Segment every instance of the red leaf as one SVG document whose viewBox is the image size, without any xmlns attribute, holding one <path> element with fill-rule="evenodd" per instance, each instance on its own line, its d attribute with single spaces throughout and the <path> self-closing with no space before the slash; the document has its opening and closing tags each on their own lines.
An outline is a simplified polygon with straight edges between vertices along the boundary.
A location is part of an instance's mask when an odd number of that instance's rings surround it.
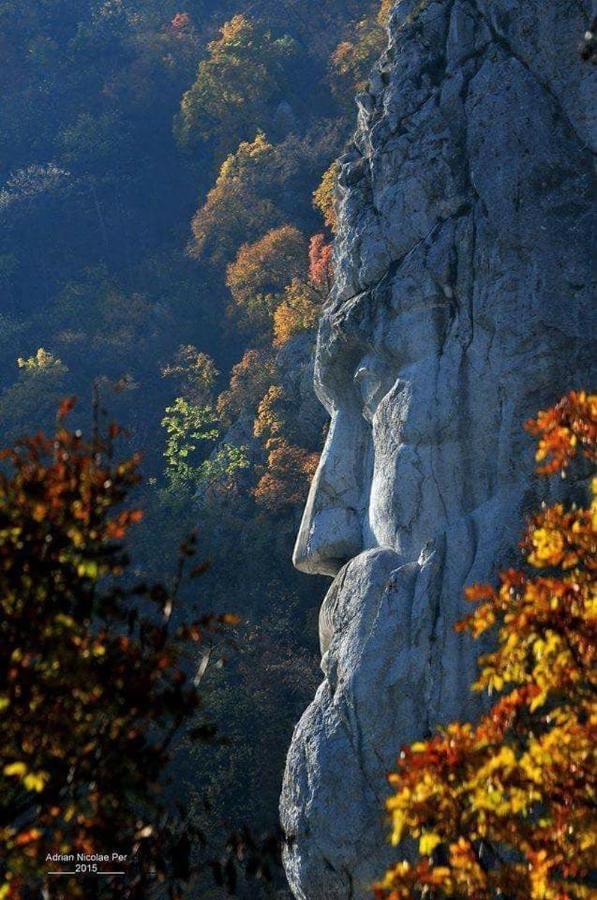
<svg viewBox="0 0 597 900">
<path fill-rule="evenodd" d="M 76 403 L 76 399 L 75 395 L 65 399 L 60 403 L 58 411 L 57 416 L 58 421 L 62 421 L 72 410 Z"/>
</svg>

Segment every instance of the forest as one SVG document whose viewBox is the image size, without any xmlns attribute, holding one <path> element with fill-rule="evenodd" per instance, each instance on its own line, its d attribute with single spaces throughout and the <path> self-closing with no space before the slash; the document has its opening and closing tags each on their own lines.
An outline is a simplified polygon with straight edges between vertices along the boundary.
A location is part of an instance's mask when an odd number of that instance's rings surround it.
<svg viewBox="0 0 597 900">
<path fill-rule="evenodd" d="M 0 0 L 0 653 L 0 900 L 83 898 L 381 900 L 573 900 L 593 896 L 595 883 L 595 619 L 597 407 L 590 326 L 588 90 L 596 38 L 585 4 L 451 0 Z"/>
<path fill-rule="evenodd" d="M 208 665 L 203 682 L 204 704 L 222 740 L 208 746 L 189 743 L 178 750 L 176 779 L 199 824 L 217 840 L 245 826 L 256 835 L 274 833 L 284 758 L 292 728 L 319 681 L 316 618 L 322 585 L 291 568 L 292 546 L 308 486 L 325 435 L 326 417 L 310 387 L 316 318 L 330 287 L 330 244 L 334 227 L 334 161 L 349 141 L 355 118 L 354 96 L 384 45 L 388 3 L 338 0 L 319 5 L 306 0 L 176 0 L 32 0 L 26 4 L 0 2 L 2 70 L 0 153 L 0 416 L 3 446 L 42 429 L 51 433 L 60 400 L 76 396 L 71 427 L 91 428 L 94 398 L 123 429 L 117 452 L 124 457 L 140 451 L 142 479 L 132 490 L 144 517 L 128 535 L 135 577 L 167 579 L 175 569 L 178 544 L 196 528 L 199 558 L 210 563 L 198 586 L 206 610 L 238 615 L 234 644 L 223 667 Z"/>
</svg>

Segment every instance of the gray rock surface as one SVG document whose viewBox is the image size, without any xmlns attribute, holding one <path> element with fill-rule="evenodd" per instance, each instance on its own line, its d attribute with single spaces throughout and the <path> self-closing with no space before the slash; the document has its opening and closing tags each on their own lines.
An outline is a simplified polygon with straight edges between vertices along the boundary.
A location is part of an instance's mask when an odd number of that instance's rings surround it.
<svg viewBox="0 0 597 900">
<path fill-rule="evenodd" d="M 320 327 L 315 372 L 316 391 L 332 418 L 329 435 L 307 504 L 294 556 L 298 568 L 335 577 L 319 616 L 324 680 L 292 736 L 281 802 L 282 823 L 286 834 L 285 866 L 293 894 L 302 900 L 364 898 L 389 861 L 383 811 L 387 775 L 403 743 L 428 735 L 438 723 L 479 713 L 469 692 L 480 647 L 451 627 L 464 614 L 463 586 L 493 577 L 498 566 L 513 560 L 523 517 L 551 488 L 533 479 L 533 446 L 521 427 L 525 419 L 572 387 L 591 386 L 594 332 L 591 301 L 591 184 L 595 131 L 594 74 L 577 52 L 591 9 L 583 0 L 402 0 L 393 11 L 388 48 L 359 103 L 359 122 L 353 149 L 342 161 L 336 286 Z"/>
</svg>

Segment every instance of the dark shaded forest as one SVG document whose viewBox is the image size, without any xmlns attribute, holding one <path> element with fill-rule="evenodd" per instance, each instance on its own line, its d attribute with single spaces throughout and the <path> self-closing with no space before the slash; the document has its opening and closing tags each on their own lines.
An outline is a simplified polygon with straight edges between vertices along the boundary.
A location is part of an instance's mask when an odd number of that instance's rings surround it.
<svg viewBox="0 0 597 900">
<path fill-rule="evenodd" d="M 94 389 L 110 416 L 125 428 L 124 453 L 142 452 L 143 481 L 134 495 L 145 516 L 130 534 L 136 577 L 168 579 L 180 540 L 197 527 L 199 555 L 211 563 L 200 584 L 206 610 L 239 614 L 234 647 L 223 667 L 208 664 L 203 675 L 205 706 L 223 741 L 209 746 L 185 741 L 177 751 L 176 785 L 194 820 L 205 832 L 223 836 L 245 825 L 255 833 L 274 832 L 284 757 L 293 725 L 319 683 L 316 620 L 324 585 L 291 569 L 292 543 L 326 428 L 325 415 L 310 387 L 316 320 L 330 288 L 335 160 L 349 143 L 355 116 L 354 97 L 385 42 L 387 2 L 289 0 L 130 1 L 32 0 L 26 4 L 0 1 L 0 42 L 4 59 L 0 105 L 0 417 L 4 446 L 24 434 L 52 428 L 58 402 L 65 396 L 77 396 L 74 423 L 89 427 Z"/>
</svg>

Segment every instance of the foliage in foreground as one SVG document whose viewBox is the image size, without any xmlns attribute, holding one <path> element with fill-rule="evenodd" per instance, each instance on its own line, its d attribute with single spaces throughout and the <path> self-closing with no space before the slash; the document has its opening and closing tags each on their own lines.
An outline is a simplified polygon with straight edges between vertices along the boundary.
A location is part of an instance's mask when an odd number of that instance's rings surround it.
<svg viewBox="0 0 597 900">
<path fill-rule="evenodd" d="M 62 403 L 55 435 L 26 438 L 2 453 L 4 469 L 0 477 L 0 898 L 19 898 L 43 887 L 49 854 L 121 852 L 128 855 L 124 880 L 102 879 L 102 889 L 111 891 L 110 896 L 144 897 L 155 878 L 167 882 L 170 897 L 193 873 L 191 846 L 201 846 L 202 835 L 187 826 L 184 812 L 167 803 L 161 790 L 175 735 L 196 716 L 201 703 L 190 656 L 209 636 L 238 620 L 232 615 L 197 615 L 190 623 L 174 624 L 173 608 L 187 561 L 194 553 L 194 538 L 184 544 L 173 585 L 147 585 L 132 579 L 122 541 L 131 525 L 141 519 L 141 512 L 121 505 L 139 479 L 137 457 L 119 463 L 113 459 L 113 441 L 119 429 L 112 425 L 105 437 L 96 429 L 91 441 L 65 427 L 63 419 L 73 403 Z M 99 883 L 72 878 L 61 879 L 60 887 L 69 897 L 92 896 Z M 187 732 L 195 740 L 210 740 L 213 727 L 204 723 Z M 192 578 L 204 570 L 200 564 L 189 571 Z"/>
<path fill-rule="evenodd" d="M 467 589 L 468 600 L 482 602 L 458 627 L 477 637 L 498 624 L 498 649 L 480 659 L 481 673 L 474 690 L 506 691 L 478 724 L 451 724 L 431 739 L 405 748 L 390 781 L 393 792 L 386 805 L 392 821 L 392 842 L 395 846 L 408 837 L 418 840 L 418 862 L 399 861 L 374 888 L 378 900 L 420 897 L 476 898 L 507 897 L 559 900 L 595 896 L 587 883 L 596 865 L 597 823 L 595 813 L 596 774 L 594 754 L 597 720 L 595 696 L 596 597 L 595 593 L 597 485 L 594 480 L 592 508 L 565 507 L 561 502 L 540 511 L 530 522 L 522 545 L 529 569 L 502 571 L 498 588 L 480 584 Z M 529 431 L 540 438 L 536 457 L 541 475 L 563 474 L 579 453 L 594 463 L 597 456 L 597 396 L 573 391 L 552 408 L 526 424 Z"/>
</svg>

